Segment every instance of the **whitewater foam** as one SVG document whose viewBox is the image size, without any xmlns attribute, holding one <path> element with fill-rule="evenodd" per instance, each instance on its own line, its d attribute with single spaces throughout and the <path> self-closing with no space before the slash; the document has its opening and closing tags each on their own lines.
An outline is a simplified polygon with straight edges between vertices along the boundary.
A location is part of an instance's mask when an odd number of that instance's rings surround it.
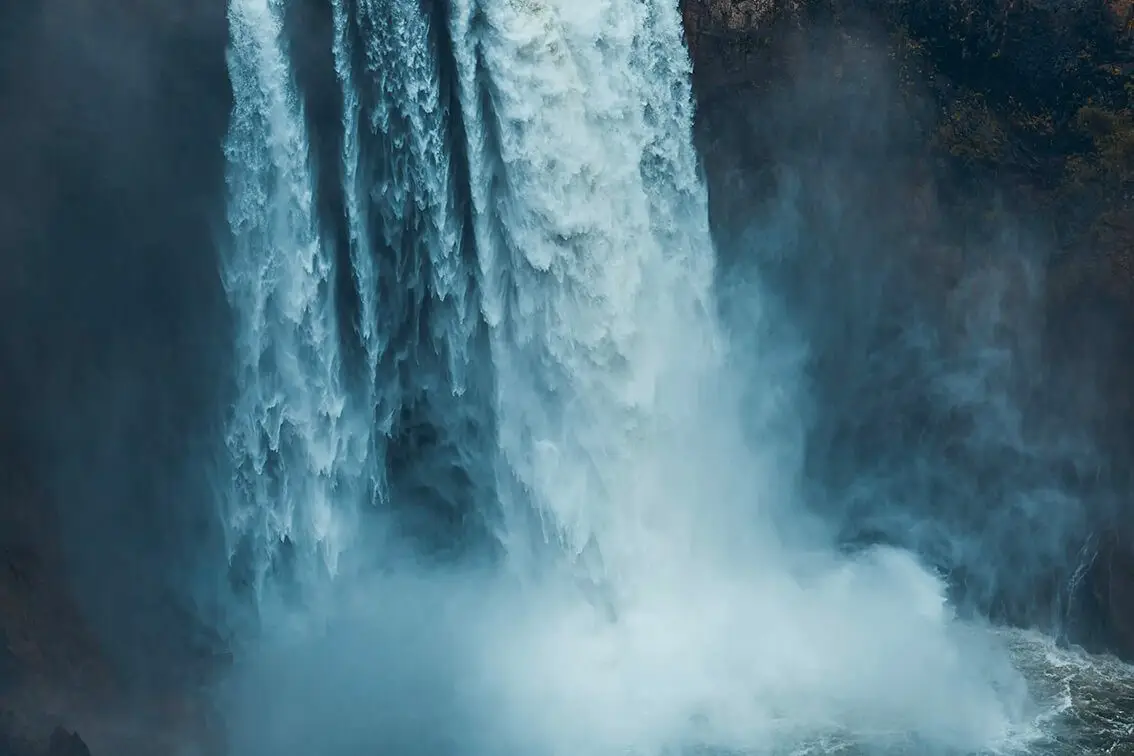
<svg viewBox="0 0 1134 756">
<path fill-rule="evenodd" d="M 231 42 L 227 59 L 234 92 L 234 107 L 225 146 L 231 240 L 224 251 L 222 276 L 236 322 L 236 397 L 226 437 L 235 486 L 225 497 L 224 515 L 231 559 L 241 562 L 255 591 L 262 589 L 285 541 L 293 544 L 297 572 L 311 576 L 333 572 L 355 526 L 351 481 L 360 474 L 367 458 L 359 437 L 365 437 L 365 427 L 353 422 L 341 374 L 341 358 L 333 292 L 334 258 L 320 232 L 314 206 L 313 185 L 303 113 L 284 46 L 282 4 L 273 0 L 232 0 L 229 9 Z"/>
</svg>

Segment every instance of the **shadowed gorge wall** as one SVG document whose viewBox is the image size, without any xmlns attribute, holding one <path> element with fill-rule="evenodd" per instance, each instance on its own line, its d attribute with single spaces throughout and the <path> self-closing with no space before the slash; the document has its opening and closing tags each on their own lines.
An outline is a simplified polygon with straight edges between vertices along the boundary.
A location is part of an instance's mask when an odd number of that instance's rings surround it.
<svg viewBox="0 0 1134 756">
<path fill-rule="evenodd" d="M 219 415 L 227 346 L 226 321 L 216 268 L 216 231 L 223 216 L 220 139 L 227 120 L 224 3 L 118 3 L 103 9 L 84 2 L 55 1 L 5 6 L 0 138 L 3 275 L 0 297 L 4 429 L 14 454 L 3 460 L 38 493 L 31 500 L 3 491 L 4 505 L 54 510 L 67 575 L 91 628 L 132 676 L 166 677 L 172 666 L 161 661 L 184 647 L 185 616 L 175 608 L 213 529 L 208 461 Z M 34 530 L 19 537 L 39 539 Z"/>
<path fill-rule="evenodd" d="M 701 107 L 699 130 L 711 192 L 716 231 L 726 265 L 757 265 L 777 281 L 786 307 L 803 329 L 813 353 L 808 373 L 819 398 L 807 453 L 820 504 L 844 520 L 849 540 L 891 539 L 910 544 L 952 576 L 959 594 L 997 618 L 1064 629 L 1077 641 L 1132 652 L 1131 607 L 1114 587 L 1130 584 L 1120 543 L 1128 543 L 1131 349 L 1130 242 L 1120 231 L 1131 205 L 1123 193 L 1121 137 L 1129 95 L 1130 37 L 1121 9 L 1085 4 L 969 2 L 872 4 L 868 2 L 753 3 L 689 1 L 685 7 Z"/>
</svg>

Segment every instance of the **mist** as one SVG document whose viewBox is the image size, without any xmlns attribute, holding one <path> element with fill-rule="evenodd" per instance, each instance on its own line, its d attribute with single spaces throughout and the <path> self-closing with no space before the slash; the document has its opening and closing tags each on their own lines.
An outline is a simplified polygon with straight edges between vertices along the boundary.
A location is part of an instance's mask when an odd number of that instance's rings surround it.
<svg viewBox="0 0 1134 756">
<path fill-rule="evenodd" d="M 620 605 L 616 619 L 581 593 L 573 581 L 549 578 L 527 586 L 483 572 L 422 571 L 408 566 L 344 589 L 335 609 L 319 616 L 274 616 L 275 636 L 240 661 L 220 698 L 229 722 L 232 749 L 241 754 L 368 753 L 375 749 L 429 753 L 665 753 L 673 749 L 778 750 L 849 742 L 880 750 L 915 745 L 925 753 L 965 752 L 1028 737 L 1026 691 L 987 631 L 943 624 L 943 599 L 934 583 L 905 553 L 880 552 L 797 584 L 778 575 L 722 581 L 719 574 L 702 574 Z"/>
<path fill-rule="evenodd" d="M 1005 621 L 1067 631 L 1073 577 L 1093 560 L 1089 534 L 1110 518 L 1112 491 L 1106 480 L 1114 461 L 1099 443 L 1105 406 L 1097 390 L 1098 367 L 1111 342 L 1104 327 L 1082 331 L 1079 362 L 1057 363 L 1044 300 L 1053 242 L 1043 219 L 1015 210 L 995 184 L 972 202 L 985 217 L 964 216 L 949 192 L 965 191 L 963 179 L 930 162 L 927 146 L 936 117 L 922 83 L 898 70 L 875 29 L 850 33 L 813 31 L 783 44 L 794 63 L 749 104 L 706 103 L 700 132 L 708 166 L 724 287 L 760 275 L 783 317 L 795 328 L 803 351 L 798 405 L 807 412 L 802 441 L 809 508 L 833 526 L 848 549 L 879 542 L 908 547 L 948 578 L 959 605 Z"/>
</svg>

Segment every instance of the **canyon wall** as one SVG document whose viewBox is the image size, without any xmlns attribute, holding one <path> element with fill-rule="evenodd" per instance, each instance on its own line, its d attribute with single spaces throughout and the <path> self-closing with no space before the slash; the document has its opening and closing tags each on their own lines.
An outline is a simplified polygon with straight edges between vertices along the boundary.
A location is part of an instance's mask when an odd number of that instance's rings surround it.
<svg viewBox="0 0 1134 756">
<path fill-rule="evenodd" d="M 934 559 L 979 609 L 1009 621 L 1043 625 L 1086 645 L 1134 658 L 1134 539 L 1129 458 L 1134 449 L 1134 273 L 1134 109 L 1134 5 L 1128 2 L 1050 2 L 1043 0 L 685 0 L 684 10 L 699 104 L 699 134 L 725 270 L 752 255 L 754 223 L 775 232 L 793 212 L 797 218 L 795 259 L 767 262 L 765 274 L 777 276 L 812 347 L 826 356 L 811 363 L 813 382 L 830 420 L 811 433 L 813 473 L 830 492 L 862 481 L 839 467 L 872 470 L 906 489 L 923 483 L 880 458 L 919 455 L 921 465 L 945 470 L 922 495 L 919 513 L 978 545 L 962 556 L 928 537 L 908 543 Z M 976 378 L 975 347 L 980 346 L 983 397 L 968 403 L 933 396 L 935 383 Z M 1012 405 L 995 442 L 975 437 L 1003 405 Z M 976 346 L 976 312 L 996 311 Z M 992 374 L 985 358 L 995 352 L 1004 363 Z M 912 356 L 914 337 L 934 340 Z"/>
</svg>

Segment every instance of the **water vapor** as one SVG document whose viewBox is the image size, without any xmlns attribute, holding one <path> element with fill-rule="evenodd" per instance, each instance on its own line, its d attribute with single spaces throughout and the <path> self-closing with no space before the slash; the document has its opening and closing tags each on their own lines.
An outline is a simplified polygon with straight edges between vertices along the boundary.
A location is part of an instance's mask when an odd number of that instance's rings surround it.
<svg viewBox="0 0 1134 756">
<path fill-rule="evenodd" d="M 1107 524 L 1106 492 L 1093 483 L 1108 462 L 1095 437 L 1101 406 L 1088 361 L 1066 366 L 1053 362 L 1047 307 L 1052 240 L 1037 219 L 1014 213 L 993 188 L 962 202 L 955 194 L 966 184 L 932 162 L 927 146 L 939 125 L 927 91 L 893 60 L 876 34 L 810 34 L 784 46 L 794 67 L 749 105 L 708 104 L 704 124 L 711 186 L 718 192 L 717 230 L 725 287 L 760 276 L 805 349 L 802 365 L 808 505 L 836 528 L 847 547 L 880 542 L 910 547 L 947 576 L 960 605 L 1009 621 L 1061 630 L 1067 618 L 1071 579 L 1090 560 L 1089 533 Z"/>
</svg>

